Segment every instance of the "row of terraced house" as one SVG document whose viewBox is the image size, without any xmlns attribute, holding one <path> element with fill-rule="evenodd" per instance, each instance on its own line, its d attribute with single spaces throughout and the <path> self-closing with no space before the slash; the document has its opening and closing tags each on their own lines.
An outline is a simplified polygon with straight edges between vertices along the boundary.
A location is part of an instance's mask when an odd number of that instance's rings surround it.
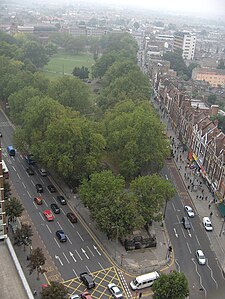
<svg viewBox="0 0 225 299">
<path fill-rule="evenodd" d="M 205 180 L 215 197 L 214 197 L 217 202 L 223 202 L 225 199 L 225 177 L 224 173 L 225 159 L 225 135 L 218 127 L 218 120 L 212 121 L 211 119 L 219 113 L 223 113 L 216 104 L 209 107 L 203 101 L 190 98 L 183 90 L 179 90 L 173 83 L 167 75 L 156 75 L 153 84 L 155 95 L 155 100 L 159 101 L 160 106 L 168 114 L 170 123 L 181 143 L 187 152 L 187 158 L 193 163 L 195 163 L 200 173 Z"/>
</svg>

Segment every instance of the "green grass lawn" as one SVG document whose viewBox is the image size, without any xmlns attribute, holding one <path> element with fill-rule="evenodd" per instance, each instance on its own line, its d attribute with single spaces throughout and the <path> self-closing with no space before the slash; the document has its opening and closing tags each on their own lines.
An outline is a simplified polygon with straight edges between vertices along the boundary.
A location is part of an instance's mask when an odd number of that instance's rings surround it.
<svg viewBox="0 0 225 299">
<path fill-rule="evenodd" d="M 70 55 L 67 54 L 62 51 L 59 51 L 58 53 L 53 56 L 52 57 L 49 62 L 44 68 L 45 70 L 45 74 L 47 75 L 46 71 L 48 71 L 51 78 L 65 74 L 71 74 L 75 66 L 79 67 L 84 66 L 89 68 L 89 70 L 94 63 L 92 56 L 88 54 Z"/>
</svg>

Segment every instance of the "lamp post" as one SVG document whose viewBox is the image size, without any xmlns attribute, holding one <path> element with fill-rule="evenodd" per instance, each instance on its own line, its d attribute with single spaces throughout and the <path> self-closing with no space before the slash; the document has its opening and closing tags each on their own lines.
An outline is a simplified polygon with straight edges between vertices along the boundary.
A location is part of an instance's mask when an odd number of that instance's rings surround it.
<svg viewBox="0 0 225 299">
<path fill-rule="evenodd" d="M 225 222 L 225 216 L 222 224 L 221 230 L 219 234 L 220 238 L 221 237 L 223 230 L 223 229 Z"/>
</svg>

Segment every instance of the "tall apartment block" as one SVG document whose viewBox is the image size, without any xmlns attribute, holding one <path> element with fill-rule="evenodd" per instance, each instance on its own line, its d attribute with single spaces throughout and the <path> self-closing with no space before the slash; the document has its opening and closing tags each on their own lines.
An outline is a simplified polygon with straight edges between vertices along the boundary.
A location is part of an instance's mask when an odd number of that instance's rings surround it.
<svg viewBox="0 0 225 299">
<path fill-rule="evenodd" d="M 195 52 L 196 42 L 196 35 L 192 33 L 181 32 L 177 32 L 174 36 L 174 39 L 173 50 L 180 49 L 182 50 L 182 55 L 183 59 L 188 60 L 193 60 Z"/>
<path fill-rule="evenodd" d="M 3 175 L 2 158 L 2 152 L 1 143 L 0 145 L 0 241 L 3 240 L 7 237 L 6 220 L 6 216 L 4 202 L 4 179 Z"/>
</svg>

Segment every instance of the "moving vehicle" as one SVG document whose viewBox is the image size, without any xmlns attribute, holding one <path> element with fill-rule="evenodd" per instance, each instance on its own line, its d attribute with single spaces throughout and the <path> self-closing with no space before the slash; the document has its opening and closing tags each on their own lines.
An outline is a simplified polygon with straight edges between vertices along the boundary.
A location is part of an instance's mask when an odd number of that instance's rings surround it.
<svg viewBox="0 0 225 299">
<path fill-rule="evenodd" d="M 77 223 L 77 218 L 75 214 L 71 212 L 67 213 L 67 216 L 71 223 Z"/>
<path fill-rule="evenodd" d="M 35 196 L 34 201 L 37 205 L 42 205 L 43 202 L 41 198 L 37 197 L 36 198 Z"/>
<path fill-rule="evenodd" d="M 184 206 L 184 208 L 190 218 L 193 218 L 194 217 L 194 213 L 192 208 L 189 206 Z"/>
<path fill-rule="evenodd" d="M 131 289 L 135 291 L 136 290 L 138 290 L 152 286 L 155 280 L 159 278 L 159 273 L 157 271 L 153 271 L 155 272 L 148 273 L 137 277 L 133 280 L 130 283 Z"/>
<path fill-rule="evenodd" d="M 47 220 L 48 221 L 53 221 L 55 217 L 54 216 L 50 210 L 45 210 L 43 213 Z"/>
<path fill-rule="evenodd" d="M 70 296 L 70 299 L 80 299 L 80 296 L 76 294 L 74 294 Z"/>
<path fill-rule="evenodd" d="M 53 203 L 52 205 L 51 203 L 51 208 L 55 214 L 60 214 L 60 208 L 56 205 L 58 204 Z"/>
<path fill-rule="evenodd" d="M 33 165 L 37 162 L 34 160 L 34 158 L 32 154 L 28 154 L 24 156 L 24 157 L 26 161 L 29 165 Z"/>
<path fill-rule="evenodd" d="M 26 170 L 26 172 L 30 175 L 34 175 L 35 174 L 33 169 L 30 167 L 29 166 Z"/>
<path fill-rule="evenodd" d="M 207 231 L 212 231 L 213 229 L 211 221 L 209 218 L 210 217 L 203 217 L 203 225 Z"/>
<path fill-rule="evenodd" d="M 85 293 L 80 294 L 80 298 L 83 299 L 92 299 L 92 296 L 87 292 L 83 292 Z"/>
<path fill-rule="evenodd" d="M 42 174 L 40 175 L 44 177 L 47 176 L 47 171 L 45 169 L 41 168 L 40 170 L 39 168 L 39 173 Z"/>
<path fill-rule="evenodd" d="M 15 148 L 14 150 L 13 146 L 9 145 L 8 147 L 7 145 L 7 151 L 10 156 L 15 156 Z"/>
<path fill-rule="evenodd" d="M 95 283 L 91 275 L 86 272 L 84 272 L 80 274 L 80 280 L 84 283 L 88 290 L 89 289 L 93 288 L 95 287 Z"/>
<path fill-rule="evenodd" d="M 190 229 L 191 227 L 191 225 L 189 219 L 187 217 L 183 217 L 182 220 L 183 225 L 185 229 Z"/>
<path fill-rule="evenodd" d="M 39 183 L 35 185 L 36 189 L 38 193 L 42 193 L 43 192 L 43 188 L 41 184 L 39 184 Z"/>
<path fill-rule="evenodd" d="M 47 187 L 50 193 L 55 193 L 56 192 L 56 188 L 52 185 L 48 185 Z"/>
<path fill-rule="evenodd" d="M 113 283 L 109 283 L 111 284 L 108 284 L 108 288 L 111 293 L 114 297 L 114 298 L 118 299 L 123 297 L 121 290 Z"/>
<path fill-rule="evenodd" d="M 8 179 L 9 177 L 9 172 L 7 167 L 3 159 L 2 161 L 2 165 L 3 175 L 5 179 Z"/>
<path fill-rule="evenodd" d="M 205 265 L 206 263 L 206 259 L 202 250 L 197 250 L 196 252 L 196 256 L 197 260 L 200 265 Z"/>
<path fill-rule="evenodd" d="M 60 242 L 66 242 L 67 241 L 67 237 L 63 231 L 64 230 L 58 230 L 57 232 L 56 230 L 56 235 Z"/>
<path fill-rule="evenodd" d="M 60 196 L 62 195 L 58 196 L 57 197 L 57 201 L 60 202 L 61 205 L 66 205 L 67 203 L 65 198 L 63 197 L 65 196 Z"/>
</svg>

